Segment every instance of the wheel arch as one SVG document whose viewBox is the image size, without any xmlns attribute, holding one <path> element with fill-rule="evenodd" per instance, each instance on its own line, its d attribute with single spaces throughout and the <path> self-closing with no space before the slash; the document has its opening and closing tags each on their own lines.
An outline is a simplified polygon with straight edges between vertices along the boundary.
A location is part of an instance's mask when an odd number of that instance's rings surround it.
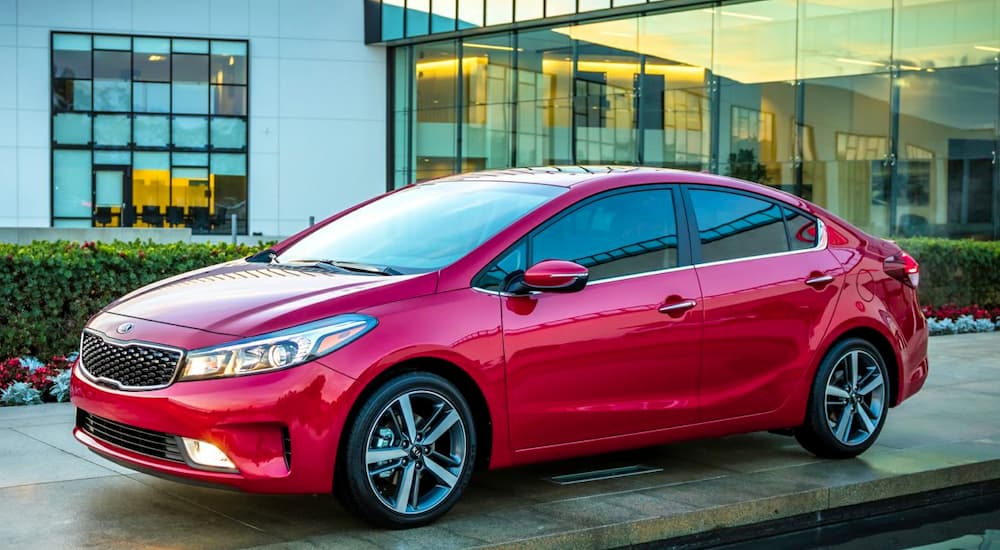
<svg viewBox="0 0 1000 550">
<path fill-rule="evenodd" d="M 387 382 L 401 375 L 412 372 L 426 372 L 438 375 L 454 385 L 466 399 L 472 412 L 476 431 L 477 457 L 474 466 L 475 470 L 483 470 L 489 467 L 493 449 L 493 420 L 486 398 L 478 384 L 467 372 L 454 363 L 437 357 L 412 357 L 394 364 L 385 369 L 368 382 L 355 399 L 346 417 L 338 442 L 334 485 L 344 476 L 342 468 L 346 465 L 343 457 L 351 427 L 361 408 L 371 395 Z"/>
<path fill-rule="evenodd" d="M 825 348 L 824 353 L 819 357 L 823 357 L 835 346 L 846 339 L 858 338 L 866 341 L 873 345 L 879 353 L 886 364 L 889 377 L 889 400 L 890 406 L 896 406 L 899 393 L 900 364 L 898 355 L 887 336 L 877 329 L 869 326 L 857 326 L 845 330 L 837 335 Z"/>
</svg>

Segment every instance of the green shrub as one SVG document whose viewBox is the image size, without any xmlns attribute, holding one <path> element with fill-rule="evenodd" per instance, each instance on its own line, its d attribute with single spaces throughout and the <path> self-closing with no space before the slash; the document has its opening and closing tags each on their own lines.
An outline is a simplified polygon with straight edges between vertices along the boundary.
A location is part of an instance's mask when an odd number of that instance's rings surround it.
<svg viewBox="0 0 1000 550">
<path fill-rule="evenodd" d="M 976 304 L 983 307 L 1000 306 L 1000 241 L 954 240 L 924 237 L 899 239 L 897 243 L 920 263 L 920 276 L 919 297 L 923 305 L 938 307 L 948 304 L 967 305 Z"/>
<path fill-rule="evenodd" d="M 27 354 L 44 357 L 66 354 L 78 348 L 80 331 L 88 318 L 113 300 L 132 290 L 161 279 L 190 270 L 250 255 L 266 245 L 254 247 L 213 243 L 182 243 L 156 244 L 137 240 L 133 242 L 115 242 L 107 243 L 35 242 L 29 245 L 0 243 L 0 302 L 5 306 L 0 312 L 0 358 L 14 357 Z"/>
</svg>

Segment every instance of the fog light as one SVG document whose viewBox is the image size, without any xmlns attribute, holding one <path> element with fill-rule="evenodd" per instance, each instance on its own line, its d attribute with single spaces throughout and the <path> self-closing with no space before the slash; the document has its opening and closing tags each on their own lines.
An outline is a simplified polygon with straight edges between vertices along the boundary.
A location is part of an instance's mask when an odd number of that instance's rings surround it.
<svg viewBox="0 0 1000 550">
<path fill-rule="evenodd" d="M 184 448 L 188 459 L 196 465 L 214 469 L 221 469 L 231 471 L 237 471 L 236 467 L 228 457 L 216 446 L 207 442 L 195 439 L 191 439 L 182 437 Z"/>
</svg>

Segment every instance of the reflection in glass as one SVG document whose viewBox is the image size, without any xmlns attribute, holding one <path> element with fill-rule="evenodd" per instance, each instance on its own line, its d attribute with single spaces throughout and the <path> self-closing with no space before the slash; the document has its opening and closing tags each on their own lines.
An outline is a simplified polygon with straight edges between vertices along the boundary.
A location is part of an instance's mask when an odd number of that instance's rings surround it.
<svg viewBox="0 0 1000 550">
<path fill-rule="evenodd" d="M 96 115 L 94 119 L 94 140 L 96 145 L 101 146 L 112 146 L 123 147 L 129 144 L 131 133 L 131 122 L 128 115 Z"/>
<path fill-rule="evenodd" d="M 889 168 L 888 164 L 890 109 L 890 81 L 888 73 L 809 80 L 803 84 L 803 122 L 810 131 L 803 134 L 803 182 L 806 187 L 806 195 L 866 230 L 881 235 L 889 235 Z"/>
<path fill-rule="evenodd" d="M 126 112 L 130 110 L 131 106 L 131 85 L 128 81 L 108 80 L 93 80 L 93 106 L 95 111 L 103 111 Z"/>
<path fill-rule="evenodd" d="M 246 145 L 246 123 L 243 119 L 231 118 L 213 118 L 211 122 L 211 141 L 213 149 L 243 149 Z"/>
<path fill-rule="evenodd" d="M 917 71 L 904 72 L 896 82 L 899 86 L 898 159 L 892 187 L 895 201 L 895 233 L 902 236 L 927 235 L 931 236 L 996 238 L 995 186 L 996 170 L 994 152 L 996 145 L 998 90 L 997 72 L 994 65 L 939 70 L 935 72 Z"/>
<path fill-rule="evenodd" d="M 53 82 L 53 111 L 87 111 L 91 110 L 92 104 L 92 85 L 90 80 L 55 79 Z"/>
<path fill-rule="evenodd" d="M 63 150 L 55 149 L 53 153 L 53 214 L 57 217 L 73 217 L 90 218 L 92 205 L 91 200 L 91 151 Z"/>
<path fill-rule="evenodd" d="M 431 33 L 454 31 L 456 27 L 456 4 L 455 0 L 431 0 L 432 9 L 431 20 Z"/>
<path fill-rule="evenodd" d="M 636 132 L 635 128 L 639 78 L 641 71 L 637 40 L 638 36 L 637 18 L 630 18 L 568 27 L 569 35 L 575 39 L 578 59 L 575 72 L 573 110 L 576 133 L 576 160 L 582 164 L 633 164 L 637 162 Z"/>
<path fill-rule="evenodd" d="M 457 122 L 458 56 L 456 41 L 447 42 L 415 46 L 413 72 L 416 109 L 414 116 L 414 176 L 416 181 L 445 175 L 456 172 L 456 157 Z"/>
<path fill-rule="evenodd" d="M 458 29 L 470 28 L 483 26 L 484 20 L 484 0 L 458 0 Z"/>
<path fill-rule="evenodd" d="M 131 50 L 131 37 L 118 35 L 95 35 L 93 38 L 93 46 L 95 49 L 114 50 Z"/>
<path fill-rule="evenodd" d="M 712 43 L 704 37 L 711 36 L 713 23 L 713 10 L 693 10 L 647 16 L 639 19 L 639 50 L 646 55 L 641 85 L 640 110 L 640 127 L 642 134 L 642 164 L 696 170 L 708 170 L 710 161 L 711 115 L 708 78 L 712 55 Z"/>
<path fill-rule="evenodd" d="M 382 0 L 381 11 L 382 39 L 388 41 L 403 38 L 405 0 Z"/>
<path fill-rule="evenodd" d="M 89 144 L 91 135 L 91 116 L 88 114 L 76 113 L 56 113 L 53 119 L 53 139 L 55 143 L 64 145 L 73 144 Z"/>
<path fill-rule="evenodd" d="M 492 25 L 511 23 L 513 19 L 513 0 L 487 0 L 486 5 L 485 19 L 487 26 Z"/>
<path fill-rule="evenodd" d="M 206 148 L 208 144 L 208 120 L 204 117 L 191 117 L 177 116 L 173 118 L 173 142 L 176 147 L 189 148 Z"/>
<path fill-rule="evenodd" d="M 691 190 L 689 194 L 697 223 L 698 232 L 701 243 L 701 261 L 710 262 L 789 251 L 782 209 L 773 203 L 734 193 L 703 190 Z"/>
<path fill-rule="evenodd" d="M 923 2 L 912 0 L 897 0 L 895 4 L 893 36 L 894 46 L 894 57 L 900 64 L 925 69 L 938 69 L 950 67 L 993 64 L 1000 53 L 1000 4 L 994 0 L 943 0 L 931 2 Z"/>
<path fill-rule="evenodd" d="M 138 112 L 161 113 L 168 113 L 170 110 L 170 84 L 166 83 L 153 83 L 135 82 L 133 85 L 133 111 Z"/>
<path fill-rule="evenodd" d="M 568 260 L 588 268 L 591 281 L 670 268 L 677 266 L 677 231 L 674 215 L 672 191 L 660 189 L 616 194 L 591 202 L 559 219 L 535 235 L 531 240 L 532 262 L 548 259 Z"/>
<path fill-rule="evenodd" d="M 165 147 L 169 146 L 170 120 L 168 116 L 135 115 L 134 120 L 134 135 L 135 145 L 141 147 Z"/>
<path fill-rule="evenodd" d="M 572 163 L 572 41 L 566 33 L 543 31 L 522 31 L 518 37 L 517 74 L 517 132 L 516 165 L 531 166 Z"/>
<path fill-rule="evenodd" d="M 430 19 L 430 0 L 407 0 L 406 19 L 406 33 L 409 37 L 426 35 L 429 31 Z"/>
<path fill-rule="evenodd" d="M 515 5 L 515 15 L 514 17 L 516 21 L 523 21 L 544 18 L 544 0 L 538 0 L 530 1 L 528 0 L 517 1 Z"/>
<path fill-rule="evenodd" d="M 174 113 L 195 114 L 207 114 L 209 110 L 209 88 L 207 83 L 177 82 L 172 83 L 172 109 Z"/>
<path fill-rule="evenodd" d="M 464 90 L 464 106 L 462 110 L 463 135 L 462 146 L 463 169 L 474 170 L 509 166 L 511 162 L 511 152 L 512 124 L 510 103 L 512 99 L 514 80 L 511 39 L 509 33 L 499 36 L 477 37 L 475 42 L 467 41 L 463 44 L 462 63 Z"/>
<path fill-rule="evenodd" d="M 798 78 L 802 79 L 852 75 L 888 71 L 891 55 L 891 37 L 893 0 L 838 0 L 835 9 L 825 0 L 800 0 L 799 7 L 798 39 L 799 43 Z"/>
</svg>

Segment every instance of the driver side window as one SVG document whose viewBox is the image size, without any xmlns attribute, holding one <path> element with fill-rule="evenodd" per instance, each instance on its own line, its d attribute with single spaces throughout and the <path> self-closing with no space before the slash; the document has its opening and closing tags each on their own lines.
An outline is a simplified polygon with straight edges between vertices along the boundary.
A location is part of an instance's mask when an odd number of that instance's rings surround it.
<svg viewBox="0 0 1000 550">
<path fill-rule="evenodd" d="M 678 265 L 678 240 L 672 190 L 659 188 L 654 189 L 616 193 L 599 198 L 560 216 L 555 221 L 532 233 L 495 261 L 478 277 L 473 286 L 489 290 L 500 290 L 511 276 L 542 260 L 551 259 L 569 260 L 588 268 L 592 281 L 671 268 Z"/>
<path fill-rule="evenodd" d="M 568 260 L 589 268 L 591 281 L 660 270 L 678 266 L 677 250 L 678 242 L 672 190 L 659 188 L 613 194 L 593 201 L 560 218 L 531 237 L 531 264 L 548 259 Z"/>
</svg>

